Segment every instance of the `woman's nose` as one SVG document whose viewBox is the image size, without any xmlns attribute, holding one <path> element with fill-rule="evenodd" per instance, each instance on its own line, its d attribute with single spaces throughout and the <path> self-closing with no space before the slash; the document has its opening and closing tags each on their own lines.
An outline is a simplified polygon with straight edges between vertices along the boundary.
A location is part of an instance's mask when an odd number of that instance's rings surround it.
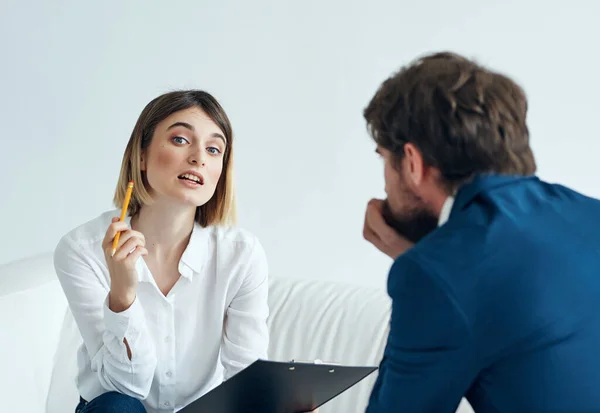
<svg viewBox="0 0 600 413">
<path fill-rule="evenodd" d="M 204 167 L 205 165 L 205 161 L 203 153 L 201 150 L 195 150 L 190 154 L 189 161 L 190 163 L 194 165 L 200 165 L 198 166 Z"/>
</svg>

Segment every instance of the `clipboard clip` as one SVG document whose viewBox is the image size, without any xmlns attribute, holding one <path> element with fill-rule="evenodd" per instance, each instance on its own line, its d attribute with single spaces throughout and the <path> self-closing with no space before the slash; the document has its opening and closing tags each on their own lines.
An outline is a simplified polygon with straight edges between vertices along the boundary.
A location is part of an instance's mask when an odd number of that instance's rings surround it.
<svg viewBox="0 0 600 413">
<path fill-rule="evenodd" d="M 291 363 L 299 363 L 314 364 L 323 365 L 321 364 L 328 365 L 337 366 L 341 366 L 341 363 L 331 362 L 325 362 L 319 359 L 311 360 L 313 361 L 307 360 L 297 360 L 293 359 L 292 358 Z"/>
</svg>

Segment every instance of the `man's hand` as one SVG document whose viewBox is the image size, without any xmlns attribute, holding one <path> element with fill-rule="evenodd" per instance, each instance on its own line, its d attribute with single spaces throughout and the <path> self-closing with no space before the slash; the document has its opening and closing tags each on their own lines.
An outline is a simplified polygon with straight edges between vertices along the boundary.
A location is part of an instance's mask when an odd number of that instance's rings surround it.
<svg viewBox="0 0 600 413">
<path fill-rule="evenodd" d="M 373 199 L 368 204 L 366 209 L 363 233 L 364 238 L 389 257 L 395 259 L 414 245 L 414 244 L 403 237 L 399 234 L 391 227 L 386 223 L 383 217 L 383 200 Z"/>
</svg>

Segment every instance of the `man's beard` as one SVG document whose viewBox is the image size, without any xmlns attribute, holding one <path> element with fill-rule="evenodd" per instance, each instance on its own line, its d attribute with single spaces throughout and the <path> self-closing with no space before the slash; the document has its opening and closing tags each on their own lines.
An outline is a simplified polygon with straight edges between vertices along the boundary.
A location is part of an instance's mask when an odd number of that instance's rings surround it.
<svg viewBox="0 0 600 413">
<path fill-rule="evenodd" d="M 424 206 L 422 200 L 414 194 L 407 191 L 406 195 L 407 199 L 407 204 L 412 206 L 401 216 L 393 213 L 390 208 L 389 201 L 386 199 L 383 205 L 383 217 L 387 224 L 397 232 L 411 242 L 416 244 L 417 242 L 437 228 L 439 219 Z"/>
</svg>

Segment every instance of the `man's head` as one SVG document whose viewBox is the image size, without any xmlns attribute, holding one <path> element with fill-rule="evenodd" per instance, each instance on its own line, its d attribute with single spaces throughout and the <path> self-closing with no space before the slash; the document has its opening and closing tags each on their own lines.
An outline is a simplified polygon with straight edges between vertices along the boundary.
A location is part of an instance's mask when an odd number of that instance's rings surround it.
<svg viewBox="0 0 600 413">
<path fill-rule="evenodd" d="M 529 135 L 526 123 L 527 103 L 524 91 L 509 78 L 484 68 L 470 60 L 455 54 L 444 52 L 422 57 L 399 71 L 383 83 L 364 111 L 369 130 L 385 163 L 385 177 L 387 198 L 384 214 L 389 224 L 411 241 L 416 242 L 436 227 L 441 208 L 446 198 L 476 175 L 487 174 L 530 175 L 536 172 L 536 164 L 529 142 Z"/>
</svg>

